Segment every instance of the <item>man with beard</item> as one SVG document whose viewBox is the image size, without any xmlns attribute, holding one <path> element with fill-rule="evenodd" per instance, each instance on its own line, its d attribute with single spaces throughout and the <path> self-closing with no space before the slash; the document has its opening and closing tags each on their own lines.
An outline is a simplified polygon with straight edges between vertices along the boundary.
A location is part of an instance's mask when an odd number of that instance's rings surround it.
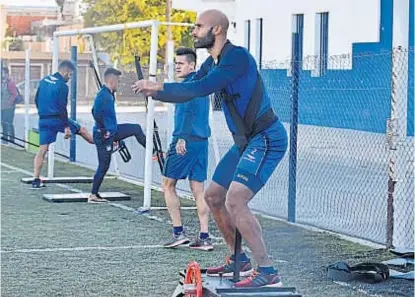
<svg viewBox="0 0 415 298">
<path fill-rule="evenodd" d="M 99 190 L 105 175 L 109 169 L 114 143 L 116 144 L 120 141 L 129 137 L 134 136 L 139 144 L 145 148 L 146 138 L 140 125 L 128 123 L 122 124 L 117 123 L 115 108 L 115 98 L 114 94 L 118 88 L 120 71 L 114 68 L 108 68 L 104 73 L 104 83 L 102 87 L 98 92 L 95 98 L 92 112 L 95 122 L 93 130 L 93 138 L 97 148 L 98 160 L 99 164 L 93 179 L 92 191 L 88 199 L 88 203 L 100 203 L 108 201 L 99 195 Z"/>
<path fill-rule="evenodd" d="M 257 270 L 252 270 L 251 263 L 245 252 L 241 252 L 239 260 L 241 277 L 250 275 L 250 278 L 234 283 L 234 287 L 274 287 L 281 286 L 281 280 L 267 253 L 262 234 L 262 229 L 253 213 L 249 210 L 248 203 L 266 183 L 285 154 L 287 147 L 287 133 L 271 107 L 270 99 L 265 89 L 254 58 L 246 49 L 233 45 L 226 39 L 229 22 L 226 16 L 218 10 L 209 10 L 202 13 L 198 18 L 192 33 L 195 48 L 207 48 L 210 54 L 191 81 L 180 83 L 159 83 L 143 80 L 137 82 L 132 86 L 133 90 L 166 102 L 184 102 L 200 96 L 216 93 L 222 100 L 225 117 L 235 143 L 220 161 L 213 176 L 212 181 L 205 194 L 205 198 L 216 223 L 224 238 L 231 254 L 234 253 L 236 229 L 237 228 L 251 251 L 258 266 Z M 233 274 L 235 267 L 235 256 L 231 255 L 224 265 L 207 269 L 207 274 L 228 276 Z"/>
<path fill-rule="evenodd" d="M 34 159 L 34 180 L 32 183 L 32 189 L 38 189 L 45 186 L 40 179 L 40 174 L 46 152 L 48 151 L 50 144 L 55 142 L 58 132 L 64 133 L 64 139 L 70 138 L 71 134 L 78 134 L 84 138 L 88 143 L 93 144 L 93 138 L 86 128 L 81 126 L 78 122 L 68 118 L 67 108 L 67 104 L 69 89 L 66 83 L 70 80 L 75 69 L 75 65 L 70 60 L 63 60 L 58 67 L 58 72 L 52 75 L 48 75 L 40 81 L 35 98 L 35 103 L 38 111 L 39 119 L 39 150 Z"/>
</svg>

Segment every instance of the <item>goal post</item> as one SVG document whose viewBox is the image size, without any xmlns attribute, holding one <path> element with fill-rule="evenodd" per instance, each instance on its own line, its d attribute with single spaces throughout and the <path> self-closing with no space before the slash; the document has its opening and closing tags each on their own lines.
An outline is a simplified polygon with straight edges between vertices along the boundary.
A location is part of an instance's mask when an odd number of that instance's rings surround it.
<svg viewBox="0 0 415 298">
<path fill-rule="evenodd" d="M 159 36 L 159 30 L 160 26 L 183 26 L 190 27 L 194 24 L 171 22 L 161 22 L 157 20 L 146 20 L 142 21 L 122 24 L 109 25 L 97 27 L 86 28 L 62 31 L 55 31 L 53 35 L 53 47 L 52 70 L 53 73 L 58 71 L 59 57 L 60 52 L 59 45 L 59 38 L 66 36 L 75 36 L 88 37 L 90 42 L 93 42 L 93 35 L 118 31 L 124 31 L 132 29 L 151 28 L 150 56 L 149 61 L 148 79 L 151 81 L 156 81 L 157 69 L 157 60 Z M 153 148 L 153 137 L 147 137 L 145 154 L 144 175 L 139 178 L 119 177 L 128 179 L 129 181 L 134 180 L 139 184 L 144 184 L 144 195 L 143 210 L 147 210 L 151 208 L 151 190 L 153 182 L 153 162 L 152 158 Z M 154 121 L 155 117 L 155 104 L 152 98 L 148 97 L 147 112 L 145 116 L 145 124 L 146 122 L 145 132 L 146 136 L 153 136 L 155 126 L 151 125 Z M 173 81 L 174 77 L 174 43 L 168 40 L 167 45 L 168 51 L 168 77 L 167 81 Z M 48 178 L 54 178 L 54 168 L 55 148 L 54 144 L 51 144 L 48 157 Z M 174 110 L 171 104 L 167 105 L 168 123 L 172 122 Z M 97 68 L 96 53 L 92 53 L 94 60 L 94 64 Z M 171 133 L 172 126 L 168 124 L 167 134 Z M 167 136 L 167 143 L 171 136 Z M 162 150 L 167 151 L 167 146 Z M 216 158 L 219 153 L 215 153 Z M 93 52 L 95 48 L 91 48 Z"/>
</svg>

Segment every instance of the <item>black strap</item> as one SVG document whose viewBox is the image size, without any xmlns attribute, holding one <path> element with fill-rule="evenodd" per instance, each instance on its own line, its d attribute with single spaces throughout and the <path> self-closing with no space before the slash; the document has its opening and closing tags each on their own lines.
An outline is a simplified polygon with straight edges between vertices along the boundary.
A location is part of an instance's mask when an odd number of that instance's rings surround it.
<svg viewBox="0 0 415 298">
<path fill-rule="evenodd" d="M 360 263 L 354 266 L 350 266 L 344 262 L 338 262 L 328 266 L 327 270 L 327 274 L 328 278 L 333 280 L 340 281 L 346 281 L 357 280 L 371 282 L 380 282 L 385 280 L 389 278 L 389 269 L 387 265 L 380 263 Z"/>
<path fill-rule="evenodd" d="M 221 91 L 221 96 L 228 107 L 231 116 L 236 127 L 237 133 L 233 135 L 234 141 L 239 147 L 241 152 L 243 151 L 248 143 L 250 138 L 259 133 L 267 128 L 278 119 L 272 108 L 268 109 L 258 120 L 257 117 L 262 101 L 263 95 L 263 84 L 262 79 L 259 73 L 257 73 L 257 80 L 250 100 L 246 109 L 244 118 L 242 118 L 236 108 L 235 101 L 241 96 L 238 94 L 229 95 L 224 87 Z"/>
<path fill-rule="evenodd" d="M 153 121 L 153 153 L 155 152 L 156 154 L 161 173 L 163 173 L 163 171 L 165 163 L 164 154 L 162 148 L 161 140 L 159 134 L 159 129 L 155 119 Z M 135 55 L 134 57 L 135 61 L 135 66 L 138 80 L 142 80 L 144 78 L 143 75 L 139 56 Z M 148 99 L 146 95 L 145 98 L 145 103 L 146 111 L 147 113 L 148 105 Z"/>
<path fill-rule="evenodd" d="M 118 151 L 121 157 L 125 163 L 129 162 L 131 159 L 131 155 L 124 141 L 123 140 L 119 140 L 121 141 L 118 141 L 118 145 L 119 145 L 117 149 L 112 153 L 116 153 L 114 152 Z"/>
<path fill-rule="evenodd" d="M 249 137 L 251 135 L 253 130 L 255 121 L 257 116 L 262 102 L 263 94 L 263 84 L 261 76 L 257 71 L 257 78 L 255 86 L 250 100 L 247 107 L 244 118 L 244 122 L 246 123 L 247 129 L 246 133 Z"/>
<path fill-rule="evenodd" d="M 277 118 L 271 107 L 259 120 L 257 117 L 263 98 L 263 82 L 260 74 L 257 70 L 257 76 L 255 85 L 250 99 L 246 109 L 244 117 L 241 116 L 236 107 L 235 102 L 240 96 L 239 94 L 229 94 L 225 87 L 220 91 L 220 95 L 224 102 L 227 106 L 237 131 L 233 136 L 235 144 L 237 144 L 241 152 L 244 150 L 250 138 L 265 129 L 269 127 L 271 123 L 275 122 Z M 229 41 L 227 41 L 218 57 L 218 65 L 220 64 L 221 58 L 224 55 L 234 47 Z"/>
<path fill-rule="evenodd" d="M 242 118 L 237 110 L 235 103 L 235 96 L 229 96 L 225 89 L 224 88 L 221 92 L 221 96 L 223 100 L 223 101 L 228 107 L 231 116 L 234 123 L 236 127 L 237 132 L 233 135 L 234 141 L 237 144 L 242 152 L 248 143 L 248 140 L 246 132 L 248 131 L 246 124 Z"/>
</svg>

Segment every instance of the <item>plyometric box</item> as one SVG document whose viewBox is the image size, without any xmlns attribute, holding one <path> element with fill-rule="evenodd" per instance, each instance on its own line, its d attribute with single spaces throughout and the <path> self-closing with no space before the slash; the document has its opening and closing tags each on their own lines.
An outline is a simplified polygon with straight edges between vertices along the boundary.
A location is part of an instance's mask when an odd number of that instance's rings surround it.
<svg viewBox="0 0 415 298">
<path fill-rule="evenodd" d="M 43 199 L 49 202 L 55 203 L 59 203 L 82 202 L 87 202 L 90 193 L 71 193 L 67 194 L 45 194 L 43 195 Z M 109 201 L 124 201 L 132 199 L 129 195 L 118 192 L 102 192 L 101 191 L 100 196 Z"/>
<path fill-rule="evenodd" d="M 41 181 L 46 184 L 49 183 L 92 183 L 93 181 L 93 177 L 84 177 L 81 176 L 77 177 L 55 177 L 50 179 L 48 178 L 41 178 Z M 21 182 L 28 184 L 30 184 L 34 181 L 33 177 L 29 177 L 27 178 L 23 178 L 22 177 Z"/>
</svg>

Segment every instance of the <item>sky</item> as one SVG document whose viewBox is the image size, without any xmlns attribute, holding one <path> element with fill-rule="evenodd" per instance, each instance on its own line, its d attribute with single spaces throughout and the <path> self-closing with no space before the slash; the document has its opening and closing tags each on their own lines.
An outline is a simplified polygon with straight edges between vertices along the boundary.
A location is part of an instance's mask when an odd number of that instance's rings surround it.
<svg viewBox="0 0 415 298">
<path fill-rule="evenodd" d="M 16 6 L 48 6 L 57 7 L 55 0 L 35 0 L 37 1 L 29 0 L 0 0 L 0 4 L 6 4 Z"/>
</svg>

